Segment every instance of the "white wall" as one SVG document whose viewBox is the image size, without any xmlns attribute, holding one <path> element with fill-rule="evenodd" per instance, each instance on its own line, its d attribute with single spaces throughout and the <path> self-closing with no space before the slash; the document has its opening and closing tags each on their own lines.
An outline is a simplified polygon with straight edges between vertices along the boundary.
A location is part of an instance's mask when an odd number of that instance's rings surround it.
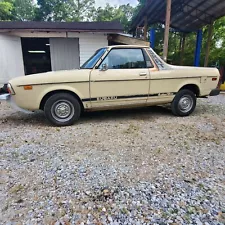
<svg viewBox="0 0 225 225">
<path fill-rule="evenodd" d="M 33 32 L 13 32 L 10 34 L 15 35 L 21 37 L 41 37 L 45 38 L 58 37 L 79 38 L 80 52 L 80 64 L 82 65 L 89 57 L 93 55 L 96 50 L 102 47 L 104 47 L 108 45 L 107 34 L 103 33 L 82 32 Z"/>
<path fill-rule="evenodd" d="M 1 34 L 0 35 L 0 87 L 2 87 L 4 83 L 6 83 L 12 78 L 19 76 L 23 76 L 24 74 L 23 58 L 22 53 L 21 41 L 19 37 L 9 36 Z"/>
<path fill-rule="evenodd" d="M 97 49 L 104 47 L 108 45 L 107 35 L 106 34 L 98 33 L 70 33 L 69 31 L 68 36 L 69 37 L 77 37 L 79 38 L 80 50 L 80 64 L 82 65 L 88 58 L 92 56 Z"/>
<path fill-rule="evenodd" d="M 21 41 L 20 37 L 52 38 L 54 37 L 67 38 L 79 38 L 80 63 L 81 66 L 88 58 L 92 56 L 97 49 L 104 47 L 108 45 L 107 34 L 101 33 L 97 33 L 85 32 L 81 33 L 75 32 L 24 32 L 12 32 L 9 34 L 0 34 L 0 86 L 5 83 L 12 78 L 24 75 L 24 69 L 22 52 Z"/>
<path fill-rule="evenodd" d="M 64 70 L 68 70 L 77 69 L 80 67 L 79 54 L 79 39 L 77 38 L 50 38 L 50 44 L 51 62 L 52 70 L 55 71 Z"/>
</svg>

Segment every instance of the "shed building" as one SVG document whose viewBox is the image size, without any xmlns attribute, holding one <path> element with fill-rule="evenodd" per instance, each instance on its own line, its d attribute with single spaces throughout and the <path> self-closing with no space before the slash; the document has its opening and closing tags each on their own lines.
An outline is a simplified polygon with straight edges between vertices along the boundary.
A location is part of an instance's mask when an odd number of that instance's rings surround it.
<svg viewBox="0 0 225 225">
<path fill-rule="evenodd" d="M 0 87 L 14 77 L 38 73 L 51 71 L 75 69 L 79 68 L 97 49 L 108 45 L 108 35 L 124 31 L 122 25 L 118 22 L 73 22 L 69 23 L 63 22 L 0 22 Z"/>
</svg>

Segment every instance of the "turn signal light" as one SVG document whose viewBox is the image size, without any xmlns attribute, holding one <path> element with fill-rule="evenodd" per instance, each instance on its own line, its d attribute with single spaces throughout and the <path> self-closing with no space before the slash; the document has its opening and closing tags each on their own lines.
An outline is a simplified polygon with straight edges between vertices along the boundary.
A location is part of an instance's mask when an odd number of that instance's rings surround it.
<svg viewBox="0 0 225 225">
<path fill-rule="evenodd" d="M 24 90 L 32 90 L 34 88 L 30 85 L 26 85 L 25 87 L 24 85 Z"/>
<path fill-rule="evenodd" d="M 218 79 L 215 77 L 211 79 L 213 80 L 211 81 L 216 81 Z"/>
</svg>

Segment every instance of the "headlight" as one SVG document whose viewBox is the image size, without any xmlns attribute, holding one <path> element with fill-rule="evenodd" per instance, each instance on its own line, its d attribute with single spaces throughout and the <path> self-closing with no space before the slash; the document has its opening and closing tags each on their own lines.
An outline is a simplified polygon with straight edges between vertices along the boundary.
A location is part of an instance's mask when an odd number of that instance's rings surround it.
<svg viewBox="0 0 225 225">
<path fill-rule="evenodd" d="M 8 82 L 7 88 L 8 92 L 12 95 L 15 95 L 15 92 L 11 84 L 9 83 Z"/>
</svg>

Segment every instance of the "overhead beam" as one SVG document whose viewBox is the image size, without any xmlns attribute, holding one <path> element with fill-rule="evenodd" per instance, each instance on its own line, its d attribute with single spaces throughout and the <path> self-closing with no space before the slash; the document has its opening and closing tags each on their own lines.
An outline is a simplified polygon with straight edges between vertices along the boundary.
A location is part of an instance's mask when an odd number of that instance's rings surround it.
<svg viewBox="0 0 225 225">
<path fill-rule="evenodd" d="M 167 59 L 168 53 L 169 35 L 170 22 L 171 14 L 171 0 L 167 0 L 166 16 L 165 23 L 165 27 L 164 40 L 163 55 L 163 59 L 166 63 Z"/>
<path fill-rule="evenodd" d="M 209 58 L 210 48 L 212 38 L 213 32 L 213 28 L 214 24 L 213 20 L 210 25 L 208 27 L 208 37 L 206 47 L 205 59 L 204 63 L 204 67 L 207 67 L 208 65 Z"/>
</svg>

